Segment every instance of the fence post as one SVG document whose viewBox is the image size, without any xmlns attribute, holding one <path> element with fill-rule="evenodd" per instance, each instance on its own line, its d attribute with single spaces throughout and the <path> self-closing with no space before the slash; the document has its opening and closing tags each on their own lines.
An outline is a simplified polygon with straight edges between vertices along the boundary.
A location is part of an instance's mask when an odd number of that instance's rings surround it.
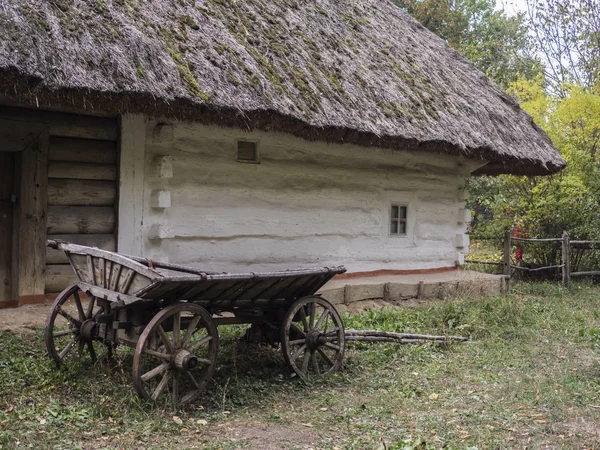
<svg viewBox="0 0 600 450">
<path fill-rule="evenodd" d="M 570 239 L 568 233 L 563 230 L 562 239 L 562 285 L 567 288 L 569 287 L 571 275 L 570 266 Z"/>
<path fill-rule="evenodd" d="M 511 263 L 511 244 L 512 230 L 506 232 L 504 240 L 504 273 L 506 281 L 506 292 L 508 293 L 510 290 L 510 285 Z"/>
</svg>

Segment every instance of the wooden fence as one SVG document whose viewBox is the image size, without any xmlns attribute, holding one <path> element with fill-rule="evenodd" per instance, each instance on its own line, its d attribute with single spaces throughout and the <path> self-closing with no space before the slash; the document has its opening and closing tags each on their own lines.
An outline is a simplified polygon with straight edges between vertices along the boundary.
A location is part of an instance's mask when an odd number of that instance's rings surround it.
<svg viewBox="0 0 600 450">
<path fill-rule="evenodd" d="M 465 260 L 466 263 L 501 266 L 503 275 L 510 281 L 511 275 L 514 271 L 529 272 L 538 272 L 546 270 L 561 269 L 563 286 L 568 287 L 572 278 L 576 277 L 595 276 L 600 276 L 600 270 L 571 272 L 571 248 L 575 247 L 581 249 L 595 249 L 600 250 L 600 241 L 571 240 L 568 234 L 565 230 L 560 238 L 547 238 L 541 239 L 514 237 L 514 231 L 506 232 L 504 239 L 503 262 L 485 261 Z M 552 243 L 561 247 L 560 260 L 559 264 L 544 266 L 538 266 L 534 268 L 524 266 L 513 263 L 511 259 L 513 242 Z"/>
</svg>

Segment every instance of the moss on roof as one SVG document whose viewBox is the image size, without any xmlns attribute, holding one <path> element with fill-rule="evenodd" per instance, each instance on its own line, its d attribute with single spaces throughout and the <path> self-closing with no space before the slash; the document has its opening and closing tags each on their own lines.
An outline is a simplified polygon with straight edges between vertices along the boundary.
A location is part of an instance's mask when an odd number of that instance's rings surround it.
<svg viewBox="0 0 600 450">
<path fill-rule="evenodd" d="M 0 15 L 0 94 L 28 103 L 95 108 L 111 113 L 136 112 L 242 127 L 280 130 L 306 138 L 363 145 L 456 154 L 491 161 L 482 171 L 490 173 L 552 173 L 566 165 L 547 137 L 504 91 L 489 81 L 466 60 L 388 0 L 30 0 L 3 0 Z"/>
</svg>

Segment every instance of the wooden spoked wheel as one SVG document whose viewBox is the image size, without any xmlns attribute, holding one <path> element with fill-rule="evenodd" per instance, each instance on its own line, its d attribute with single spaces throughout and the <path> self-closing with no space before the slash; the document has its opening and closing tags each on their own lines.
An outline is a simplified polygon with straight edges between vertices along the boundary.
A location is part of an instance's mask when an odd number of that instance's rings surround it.
<svg viewBox="0 0 600 450">
<path fill-rule="evenodd" d="M 204 308 L 192 303 L 178 303 L 163 309 L 147 324 L 137 343 L 133 364 L 133 378 L 135 389 L 140 397 L 153 401 L 162 406 L 182 407 L 194 401 L 202 394 L 214 372 L 218 353 L 218 332 L 210 314 Z"/>
<path fill-rule="evenodd" d="M 310 374 L 317 376 L 329 375 L 339 370 L 342 365 L 345 347 L 345 337 L 343 323 L 337 311 L 329 302 L 318 296 L 312 296 L 299 299 L 288 309 L 281 330 L 281 340 L 284 359 L 293 371 L 299 376 L 304 377 Z"/>
<path fill-rule="evenodd" d="M 89 297 L 83 293 L 77 285 L 72 285 L 59 294 L 52 306 L 51 311 L 47 319 L 45 330 L 45 342 L 49 354 L 57 366 L 78 364 L 82 365 L 94 363 L 99 360 L 103 360 L 110 356 L 112 348 L 112 343 L 104 343 L 102 339 L 98 337 L 98 333 L 100 325 L 97 321 L 98 316 L 104 312 L 104 308 L 98 304 L 95 297 Z"/>
</svg>

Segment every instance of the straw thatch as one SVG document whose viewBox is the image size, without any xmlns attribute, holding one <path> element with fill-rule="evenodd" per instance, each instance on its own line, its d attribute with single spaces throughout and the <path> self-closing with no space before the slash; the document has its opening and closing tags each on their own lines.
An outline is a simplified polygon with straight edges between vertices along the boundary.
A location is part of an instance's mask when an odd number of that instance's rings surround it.
<svg viewBox="0 0 600 450">
<path fill-rule="evenodd" d="M 0 0 L 0 94 L 22 104 L 92 110 L 110 114 L 136 112 L 244 128 L 284 131 L 305 138 L 389 148 L 453 154 L 490 161 L 482 173 L 546 174 L 558 171 L 566 164 L 546 136 L 505 92 L 484 77 L 470 63 L 388 0 Z"/>
</svg>

